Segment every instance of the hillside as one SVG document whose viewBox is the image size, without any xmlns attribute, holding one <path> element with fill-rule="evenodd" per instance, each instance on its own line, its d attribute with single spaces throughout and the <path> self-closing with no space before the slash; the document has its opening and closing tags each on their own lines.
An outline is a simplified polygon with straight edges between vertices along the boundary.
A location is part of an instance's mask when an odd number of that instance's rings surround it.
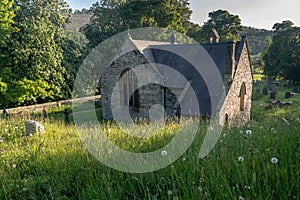
<svg viewBox="0 0 300 200">
<path fill-rule="evenodd" d="M 263 29 L 259 29 L 251 27 L 245 27 L 244 25 L 242 34 L 240 35 L 247 35 L 248 38 L 250 51 L 251 55 L 256 55 L 262 52 L 263 48 L 264 48 L 266 39 L 271 37 L 273 36 L 273 32 L 268 30 Z M 89 22 L 93 14 L 89 13 L 73 13 L 70 19 L 70 24 L 69 22 L 66 26 L 66 30 L 69 31 L 79 31 L 81 27 L 82 27 Z"/>
<path fill-rule="evenodd" d="M 70 22 L 67 24 L 65 29 L 68 31 L 79 31 L 81 27 L 88 23 L 89 23 L 90 19 L 92 16 L 92 14 L 80 13 L 75 13 L 77 14 L 72 14 L 70 18 Z"/>
<path fill-rule="evenodd" d="M 262 52 L 265 46 L 265 42 L 267 38 L 271 38 L 273 35 L 273 31 L 271 31 L 263 29 L 259 29 L 251 27 L 243 27 L 243 31 L 241 35 L 246 35 L 248 39 L 248 42 L 250 50 L 250 54 L 252 55 L 256 55 Z"/>
</svg>

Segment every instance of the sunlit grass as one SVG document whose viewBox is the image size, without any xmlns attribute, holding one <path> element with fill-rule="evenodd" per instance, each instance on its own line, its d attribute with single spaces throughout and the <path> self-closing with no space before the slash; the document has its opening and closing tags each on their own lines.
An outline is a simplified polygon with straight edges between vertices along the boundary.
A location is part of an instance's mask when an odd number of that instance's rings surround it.
<svg viewBox="0 0 300 200">
<path fill-rule="evenodd" d="M 63 107 L 49 110 L 49 119 L 45 121 L 40 117 L 36 119 L 45 125 L 46 133 L 29 137 L 24 136 L 24 119 L 13 118 L 0 120 L 0 199 L 178 199 L 236 199 L 240 197 L 246 199 L 300 199 L 300 182 L 300 94 L 288 100 L 294 103 L 289 107 L 277 107 L 270 110 L 265 110 L 268 100 L 268 96 L 260 95 L 254 95 L 251 121 L 244 127 L 228 129 L 224 129 L 222 135 L 213 151 L 203 160 L 198 157 L 203 138 L 206 132 L 207 125 L 203 119 L 195 140 L 187 152 L 174 163 L 168 167 L 155 172 L 143 174 L 132 174 L 117 171 L 107 167 L 91 156 L 81 142 L 73 124 L 66 125 L 64 121 Z M 178 123 L 171 122 L 154 137 L 147 139 L 136 138 L 125 134 L 114 122 L 104 122 L 102 126 L 110 140 L 124 149 L 139 152 L 153 151 L 165 145 L 171 140 L 178 129 Z M 289 89 L 279 88 L 278 100 L 284 100 L 284 93 Z M 278 163 L 272 163 L 272 158 L 278 158 Z"/>
</svg>

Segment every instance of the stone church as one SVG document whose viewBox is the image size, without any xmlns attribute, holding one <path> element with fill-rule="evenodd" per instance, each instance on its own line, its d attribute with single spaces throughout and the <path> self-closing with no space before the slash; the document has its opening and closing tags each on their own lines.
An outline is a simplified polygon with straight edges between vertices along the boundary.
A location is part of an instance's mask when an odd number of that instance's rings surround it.
<svg viewBox="0 0 300 200">
<path fill-rule="evenodd" d="M 177 44 L 175 34 L 171 35 L 171 43 L 153 41 L 135 40 L 128 36 L 122 47 L 125 53 L 116 57 L 102 76 L 101 83 L 103 118 L 107 120 L 122 119 L 138 119 L 151 118 L 151 111 L 156 105 L 156 110 L 163 110 L 163 117 L 182 116 L 194 116 L 208 117 L 212 115 L 220 115 L 220 123 L 226 122 L 230 125 L 240 125 L 250 120 L 252 89 L 253 78 L 248 46 L 246 37 L 242 37 L 240 41 L 220 41 L 220 38 L 216 30 L 212 30 L 207 43 L 201 44 L 217 68 L 223 83 L 225 94 L 222 104 L 217 107 L 217 111 L 212 113 L 211 108 L 211 95 L 207 87 L 205 80 L 195 69 L 190 62 L 178 55 L 171 52 L 175 49 L 181 52 L 189 52 L 194 55 L 193 46 L 198 44 Z M 183 108 L 182 105 L 197 105 L 199 110 L 192 108 Z M 168 66 L 168 70 L 158 65 L 164 66 Z"/>
</svg>

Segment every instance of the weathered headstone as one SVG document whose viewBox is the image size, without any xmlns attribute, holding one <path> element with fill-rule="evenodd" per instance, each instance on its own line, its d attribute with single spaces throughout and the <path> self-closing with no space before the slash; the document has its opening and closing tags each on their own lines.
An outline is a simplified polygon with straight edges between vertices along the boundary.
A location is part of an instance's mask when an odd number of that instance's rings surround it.
<svg viewBox="0 0 300 200">
<path fill-rule="evenodd" d="M 68 109 L 67 108 L 64 110 L 65 118 L 65 123 L 68 124 L 70 123 L 69 119 L 69 115 L 70 113 Z"/>
<path fill-rule="evenodd" d="M 271 92 L 270 95 L 270 99 L 274 99 L 273 100 L 276 98 L 276 94 L 273 92 Z"/>
<path fill-rule="evenodd" d="M 263 88 L 263 93 L 264 95 L 268 95 L 268 88 L 266 87 Z"/>
<path fill-rule="evenodd" d="M 276 84 L 275 83 L 272 89 L 272 92 L 275 93 L 276 96 L 278 93 L 278 88 Z"/>
<path fill-rule="evenodd" d="M 291 93 L 290 92 L 286 92 L 285 94 L 285 98 L 287 98 L 287 99 L 291 98 Z"/>
<path fill-rule="evenodd" d="M 31 120 L 26 120 L 25 124 L 25 128 L 26 136 L 28 136 L 32 134 L 33 135 L 37 133 L 44 133 L 45 131 L 45 129 L 43 125 L 38 122 Z"/>
<path fill-rule="evenodd" d="M 259 88 L 256 89 L 256 94 L 260 94 L 261 92 Z"/>
<path fill-rule="evenodd" d="M 296 87 L 293 88 L 293 93 L 300 93 L 300 88 Z"/>
<path fill-rule="evenodd" d="M 8 113 L 5 107 L 2 111 L 3 117 L 4 118 L 6 118 Z"/>
</svg>

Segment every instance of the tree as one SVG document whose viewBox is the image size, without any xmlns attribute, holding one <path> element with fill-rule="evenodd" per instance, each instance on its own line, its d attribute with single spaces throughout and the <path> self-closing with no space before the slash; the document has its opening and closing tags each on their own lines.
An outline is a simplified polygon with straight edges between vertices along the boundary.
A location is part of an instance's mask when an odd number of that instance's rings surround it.
<svg viewBox="0 0 300 200">
<path fill-rule="evenodd" d="M 212 29 L 215 28 L 219 34 L 220 36 L 220 40 L 226 41 L 227 40 L 237 40 L 239 39 L 239 35 L 242 31 L 241 21 L 238 15 L 233 15 L 228 12 L 228 11 L 219 9 L 221 10 L 214 11 L 209 13 L 209 17 L 210 19 L 206 22 L 204 24 L 200 32 L 201 32 L 201 37 L 200 35 L 201 41 L 198 42 L 206 42 L 208 41 L 208 37 Z"/>
<path fill-rule="evenodd" d="M 19 7 L 15 17 L 13 27 L 20 30 L 19 32 L 15 32 L 11 35 L 11 39 L 7 44 L 7 52 L 10 56 L 6 60 L 6 66 L 1 68 L 7 68 L 11 73 L 6 83 L 7 83 L 9 89 L 5 95 L 6 97 L 13 96 L 20 93 L 20 97 L 5 99 L 8 101 L 25 101 L 23 102 L 18 102 L 19 104 L 32 99 L 47 101 L 53 99 L 58 99 L 65 98 L 63 90 L 65 86 L 64 81 L 64 77 L 65 69 L 62 64 L 63 58 L 63 51 L 61 46 L 63 42 L 64 36 L 63 28 L 65 24 L 66 17 L 65 13 L 68 13 L 68 7 L 64 0 L 45 0 L 41 1 L 37 0 L 15 0 L 14 7 Z M 38 93 L 34 92 L 32 93 L 30 98 L 23 98 L 20 92 L 13 93 L 13 91 L 21 91 L 25 84 L 29 84 L 28 87 L 34 82 L 40 83 L 46 87 L 41 86 Z M 37 94 L 44 94 L 42 98 L 36 98 Z M 42 93 L 41 88 L 46 91 Z"/>
<path fill-rule="evenodd" d="M 300 27 L 294 27 L 292 22 L 288 21 L 284 21 L 281 23 L 276 23 L 273 28 L 275 35 L 272 40 L 271 44 L 264 54 L 263 59 L 265 65 L 264 68 L 264 74 L 268 77 L 273 79 L 277 79 L 277 78 L 289 80 L 295 82 L 300 82 Z"/>
<path fill-rule="evenodd" d="M 16 6 L 14 9 L 13 7 L 14 1 L 4 0 L 0 0 L 0 43 L 1 47 L 5 46 L 6 42 L 9 38 L 12 33 L 16 31 L 18 30 L 12 26 L 14 22 L 13 19 L 15 16 L 15 11 L 17 10 Z"/>
<path fill-rule="evenodd" d="M 145 27 L 159 27 L 172 29 L 184 33 L 186 33 L 192 11 L 190 10 L 188 0 L 146 0 L 142 1 L 130 0 L 102 0 L 99 5 L 98 3 L 94 4 L 92 8 L 94 15 L 90 23 L 83 27 L 81 31 L 86 35 L 90 42 L 90 46 L 94 47 L 106 39 L 118 33 L 131 29 Z"/>
</svg>

